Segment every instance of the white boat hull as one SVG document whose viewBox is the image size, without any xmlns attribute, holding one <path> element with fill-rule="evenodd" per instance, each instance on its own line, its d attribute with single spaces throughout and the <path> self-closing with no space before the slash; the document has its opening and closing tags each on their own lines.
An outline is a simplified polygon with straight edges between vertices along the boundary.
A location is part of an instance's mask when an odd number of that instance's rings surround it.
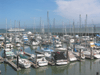
<svg viewBox="0 0 100 75">
<path fill-rule="evenodd" d="M 76 61 L 78 59 L 74 58 L 71 58 L 68 60 L 72 61 Z"/>
<path fill-rule="evenodd" d="M 56 65 L 66 65 L 68 63 L 66 62 L 57 62 Z"/>
<path fill-rule="evenodd" d="M 31 65 L 31 63 L 26 59 L 19 59 L 19 66 L 25 68 L 29 68 Z"/>
<path fill-rule="evenodd" d="M 43 66 L 45 66 L 49 64 L 47 63 L 38 63 L 38 65 L 42 67 Z"/>
<path fill-rule="evenodd" d="M 99 59 L 100 58 L 100 54 L 96 55 L 94 55 L 94 58 Z"/>
</svg>

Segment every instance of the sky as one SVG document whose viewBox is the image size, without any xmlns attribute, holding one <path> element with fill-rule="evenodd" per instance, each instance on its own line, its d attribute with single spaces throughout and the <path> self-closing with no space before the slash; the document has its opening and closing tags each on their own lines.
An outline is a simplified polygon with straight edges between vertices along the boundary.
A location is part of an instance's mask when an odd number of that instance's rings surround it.
<svg viewBox="0 0 100 75">
<path fill-rule="evenodd" d="M 100 1 L 98 0 L 0 0 L 0 28 L 6 28 L 6 18 L 7 20 L 7 27 L 9 28 L 14 27 L 18 27 L 19 25 L 19 20 L 20 22 L 20 26 L 23 27 L 27 28 L 36 27 L 40 27 L 40 18 L 41 16 L 41 21 L 42 25 L 47 26 L 47 11 L 49 11 L 49 21 L 50 25 L 53 25 L 54 24 L 53 21 L 55 17 L 55 25 L 57 28 L 60 24 L 60 28 L 63 25 L 67 25 L 68 27 L 70 22 L 70 26 L 71 25 L 73 21 L 74 21 L 77 26 L 79 23 L 79 16 L 81 13 L 81 21 L 83 25 L 85 23 L 86 15 L 87 13 L 87 24 L 98 24 L 100 23 L 99 19 L 100 21 Z"/>
</svg>

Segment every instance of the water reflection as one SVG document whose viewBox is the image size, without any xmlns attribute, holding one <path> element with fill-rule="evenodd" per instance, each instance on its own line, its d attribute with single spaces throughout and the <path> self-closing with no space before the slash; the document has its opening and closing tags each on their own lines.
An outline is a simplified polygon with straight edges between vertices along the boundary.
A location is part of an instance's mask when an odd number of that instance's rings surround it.
<svg viewBox="0 0 100 75">
<path fill-rule="evenodd" d="M 5 72 L 7 71 L 7 64 L 4 64 Z"/>
<path fill-rule="evenodd" d="M 19 73 L 24 74 L 30 75 L 29 74 L 31 71 L 31 69 L 29 68 L 25 69 L 21 69 L 23 70 L 19 71 Z"/>
<path fill-rule="evenodd" d="M 73 63 L 69 63 L 69 67 L 67 68 L 72 69 L 72 67 L 77 63 L 75 62 L 71 62 Z"/>
<path fill-rule="evenodd" d="M 52 71 L 52 73 L 56 74 L 61 73 L 62 73 L 67 69 L 67 65 L 64 65 L 60 66 L 53 66 L 51 67 Z"/>
<path fill-rule="evenodd" d="M 36 70 L 37 73 L 42 73 L 48 69 L 48 66 L 43 66 L 45 67 L 40 67 L 37 69 Z"/>
<path fill-rule="evenodd" d="M 78 62 L 70 62 L 69 64 L 61 66 L 48 66 L 40 67 L 37 69 L 32 68 L 26 69 L 21 69 L 23 70 L 16 72 L 18 71 L 12 70 L 14 69 L 10 66 L 7 66 L 7 64 L 2 64 L 4 63 L 1 64 L 0 62 L 0 70 L 4 71 L 3 72 L 2 75 L 10 75 L 10 72 L 13 72 L 13 75 L 31 75 L 35 74 L 40 75 L 45 75 L 43 74 L 48 75 L 96 75 L 96 72 L 99 72 L 100 75 L 99 69 L 100 71 L 100 59 L 90 60 L 85 59 L 84 61 L 80 62 L 76 61 Z M 42 48 L 39 46 L 26 46 L 22 47 L 18 47 L 15 49 L 13 49 L 14 52 L 18 51 L 16 49 L 20 50 L 21 48 L 23 50 L 24 48 L 25 52 L 27 52 L 31 54 L 32 54 L 36 51 L 34 50 L 39 50 Z M 0 49 L 0 55 L 2 53 L 2 49 Z"/>
</svg>

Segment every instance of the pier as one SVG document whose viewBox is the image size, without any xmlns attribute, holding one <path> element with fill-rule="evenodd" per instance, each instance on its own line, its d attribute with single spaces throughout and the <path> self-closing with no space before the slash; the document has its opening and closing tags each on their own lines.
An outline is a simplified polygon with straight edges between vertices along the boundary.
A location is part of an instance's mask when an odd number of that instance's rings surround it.
<svg viewBox="0 0 100 75">
<path fill-rule="evenodd" d="M 4 60 L 0 55 L 0 63 L 4 62 Z"/>
<path fill-rule="evenodd" d="M 12 62 L 13 61 L 7 60 L 7 63 L 16 71 L 22 70 L 21 69 L 19 66 L 17 69 L 17 65 Z"/>
<path fill-rule="evenodd" d="M 32 62 L 31 61 L 31 66 L 34 68 L 39 68 L 39 66 Z"/>
<path fill-rule="evenodd" d="M 25 55 L 30 56 L 31 56 L 31 54 L 26 52 L 24 52 Z"/>
<path fill-rule="evenodd" d="M 32 67 L 36 68 L 40 67 L 34 63 L 30 61 Z M 24 55 L 31 56 L 31 54 L 26 52 L 23 52 L 26 54 Z M 31 60 L 30 56 L 28 59 L 29 60 Z"/>
</svg>

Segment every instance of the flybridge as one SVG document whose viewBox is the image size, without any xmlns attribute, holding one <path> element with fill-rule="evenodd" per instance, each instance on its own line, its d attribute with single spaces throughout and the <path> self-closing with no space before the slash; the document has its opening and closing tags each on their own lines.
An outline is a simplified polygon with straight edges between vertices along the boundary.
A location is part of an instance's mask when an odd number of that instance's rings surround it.
<svg viewBox="0 0 100 75">
<path fill-rule="evenodd" d="M 17 28 L 12 28 L 7 31 L 11 32 L 12 30 L 12 32 L 15 31 L 25 31 L 25 29 Z"/>
</svg>

